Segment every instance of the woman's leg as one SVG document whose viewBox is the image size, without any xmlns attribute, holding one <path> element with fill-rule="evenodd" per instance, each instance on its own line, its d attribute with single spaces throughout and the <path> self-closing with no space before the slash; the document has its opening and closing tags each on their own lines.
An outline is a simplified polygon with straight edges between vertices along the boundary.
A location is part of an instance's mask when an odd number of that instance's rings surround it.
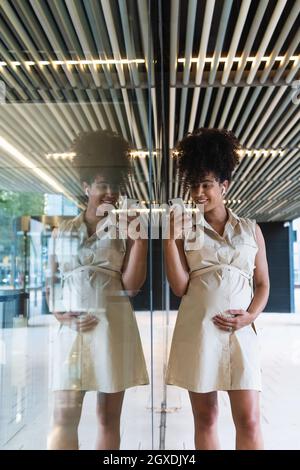
<svg viewBox="0 0 300 470">
<path fill-rule="evenodd" d="M 214 450 L 220 448 L 217 432 L 218 402 L 217 392 L 203 393 L 197 393 L 189 391 L 189 394 L 194 418 L 195 430 L 195 449 L 204 450 Z"/>
<path fill-rule="evenodd" d="M 53 425 L 52 429 L 48 438 L 48 450 L 74 450 L 78 449 L 78 427 L 82 409 L 82 405 L 85 392 L 67 390 L 65 391 L 58 391 L 54 392 L 54 402 Z"/>
<path fill-rule="evenodd" d="M 252 450 L 259 449 L 263 449 L 263 440 L 260 423 L 260 417 L 259 394 L 260 392 L 252 390 L 237 390 L 233 391 L 228 391 L 231 404 L 232 415 L 236 429 L 236 449 L 247 449 Z"/>
<path fill-rule="evenodd" d="M 114 393 L 106 393 L 98 392 L 97 397 L 97 412 L 98 428 L 96 444 L 96 450 L 118 450 L 120 446 L 120 420 L 123 401 L 125 391 Z"/>
</svg>

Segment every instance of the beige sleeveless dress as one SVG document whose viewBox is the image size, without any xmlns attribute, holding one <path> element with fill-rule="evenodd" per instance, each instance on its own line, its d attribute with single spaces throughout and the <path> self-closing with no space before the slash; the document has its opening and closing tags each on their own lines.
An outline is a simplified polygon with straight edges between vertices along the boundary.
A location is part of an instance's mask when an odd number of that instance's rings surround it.
<svg viewBox="0 0 300 470">
<path fill-rule="evenodd" d="M 53 344 L 53 390 L 78 390 L 87 391 L 91 390 L 109 393 L 121 391 L 134 386 L 150 384 L 136 319 L 129 299 L 123 289 L 121 279 L 121 269 L 126 249 L 126 239 L 111 239 L 107 236 L 100 238 L 95 234 L 89 238 L 84 220 L 84 213 L 72 220 L 62 223 L 55 238 L 55 253 L 62 278 L 62 284 L 58 299 L 54 299 L 55 310 L 80 312 L 84 314 L 91 313 L 99 318 L 99 322 L 93 330 L 80 333 L 66 325 L 60 324 Z"/>
<path fill-rule="evenodd" d="M 258 249 L 255 233 L 255 220 L 240 218 L 228 208 L 228 219 L 222 237 L 204 219 L 201 228 L 204 232 L 202 249 L 192 250 L 184 243 L 185 252 L 190 271 L 190 279 L 188 289 L 181 302 L 173 335 L 166 375 L 166 383 L 176 385 L 190 391 L 203 393 L 220 390 L 261 390 L 261 372 L 258 339 L 254 324 L 244 327 L 233 332 L 222 331 L 212 323 L 212 316 L 229 309 L 247 309 L 253 297 L 253 272 L 255 268 L 255 257 Z"/>
</svg>

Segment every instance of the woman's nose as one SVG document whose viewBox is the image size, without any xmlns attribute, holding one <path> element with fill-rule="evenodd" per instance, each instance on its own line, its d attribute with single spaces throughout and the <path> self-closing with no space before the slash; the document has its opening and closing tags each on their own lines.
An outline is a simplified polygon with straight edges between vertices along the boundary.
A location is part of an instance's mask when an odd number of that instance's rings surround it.
<svg viewBox="0 0 300 470">
<path fill-rule="evenodd" d="M 196 197 L 198 197 L 202 196 L 205 192 L 202 186 L 202 184 L 198 184 L 200 185 L 197 188 L 196 195 L 195 193 Z"/>
<path fill-rule="evenodd" d="M 105 194 L 107 195 L 111 195 L 112 194 L 112 190 L 110 185 L 107 185 L 106 187 Z"/>
<path fill-rule="evenodd" d="M 112 185 L 108 185 L 105 191 L 105 197 L 112 199 L 114 199 L 118 198 L 119 194 L 116 188 Z"/>
</svg>

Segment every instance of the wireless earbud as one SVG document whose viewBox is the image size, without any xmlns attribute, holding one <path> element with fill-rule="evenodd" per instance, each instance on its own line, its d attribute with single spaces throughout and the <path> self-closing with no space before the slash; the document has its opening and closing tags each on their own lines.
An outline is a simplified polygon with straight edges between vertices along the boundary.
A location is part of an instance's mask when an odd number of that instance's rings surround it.
<svg viewBox="0 0 300 470">
<path fill-rule="evenodd" d="M 87 197 L 89 197 L 89 193 L 88 189 L 86 189 L 85 193 Z"/>
</svg>

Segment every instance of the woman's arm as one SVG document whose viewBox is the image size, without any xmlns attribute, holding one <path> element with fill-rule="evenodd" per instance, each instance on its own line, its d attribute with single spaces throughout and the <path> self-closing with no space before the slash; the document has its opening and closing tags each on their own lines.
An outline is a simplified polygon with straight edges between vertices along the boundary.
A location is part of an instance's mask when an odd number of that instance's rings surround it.
<svg viewBox="0 0 300 470">
<path fill-rule="evenodd" d="M 49 254 L 48 267 L 48 275 L 46 278 L 45 286 L 46 294 L 46 299 L 49 310 L 51 307 L 50 296 L 54 297 L 53 298 L 53 304 L 55 303 L 55 285 L 59 280 L 59 266 L 54 248 L 58 237 L 58 229 L 54 228 L 52 232 L 51 237 L 53 244 L 53 253 Z M 56 319 L 60 322 L 69 322 L 71 319 L 71 315 L 68 314 L 64 315 L 64 312 L 52 311 L 52 312 Z M 52 304 L 52 308 L 55 306 Z"/>
<path fill-rule="evenodd" d="M 140 239 L 134 240 L 128 237 L 127 244 L 126 253 L 122 269 L 122 282 L 125 289 L 131 297 L 132 296 L 136 295 L 141 288 L 144 283 L 146 279 L 147 271 L 147 261 L 148 239 Z"/>
<path fill-rule="evenodd" d="M 254 296 L 249 307 L 247 311 L 251 314 L 253 320 L 262 312 L 266 305 L 268 300 L 270 287 L 269 278 L 268 267 L 264 237 L 258 224 L 256 224 L 256 238 L 258 246 L 258 251 L 256 255 L 255 262 L 256 268 L 254 271 Z"/>
<path fill-rule="evenodd" d="M 173 292 L 176 296 L 181 297 L 185 294 L 188 286 L 189 280 L 189 269 L 184 251 L 184 245 L 182 239 L 168 239 L 164 241 L 164 254 L 166 270 L 166 274 L 171 288 Z"/>
<path fill-rule="evenodd" d="M 254 281 L 254 295 L 250 304 L 247 310 L 228 310 L 227 312 L 236 316 L 233 318 L 225 318 L 220 315 L 216 315 L 213 319 L 216 326 L 222 330 L 227 331 L 231 329 L 236 330 L 251 324 L 258 316 L 262 312 L 266 305 L 268 300 L 270 287 L 269 282 L 268 265 L 267 261 L 264 237 L 259 226 L 256 223 L 256 238 L 258 246 L 258 249 L 255 260 Z"/>
<path fill-rule="evenodd" d="M 52 312 L 58 322 L 64 324 L 77 331 L 84 332 L 88 331 L 96 327 L 99 321 L 95 316 L 89 314 L 82 318 L 79 318 L 80 312 L 65 312 L 57 311 L 53 310 Z M 49 267 L 48 276 L 46 279 L 46 298 L 49 308 L 50 306 L 50 295 L 55 296 L 55 285 L 60 279 L 58 272 L 59 264 L 55 253 L 55 249 L 53 249 L 53 253 L 49 255 Z M 54 245 L 58 235 L 58 230 L 54 229 L 52 233 L 52 238 Z M 53 299 L 53 303 L 55 303 L 55 299 Z M 54 304 L 52 307 L 54 308 Z"/>
<path fill-rule="evenodd" d="M 186 293 L 189 281 L 189 269 L 184 250 L 184 243 L 182 237 L 182 215 L 180 211 L 178 215 L 175 210 L 170 213 L 170 229 L 169 238 L 164 240 L 164 255 L 167 279 L 173 292 L 176 296 L 181 297 Z"/>
</svg>

